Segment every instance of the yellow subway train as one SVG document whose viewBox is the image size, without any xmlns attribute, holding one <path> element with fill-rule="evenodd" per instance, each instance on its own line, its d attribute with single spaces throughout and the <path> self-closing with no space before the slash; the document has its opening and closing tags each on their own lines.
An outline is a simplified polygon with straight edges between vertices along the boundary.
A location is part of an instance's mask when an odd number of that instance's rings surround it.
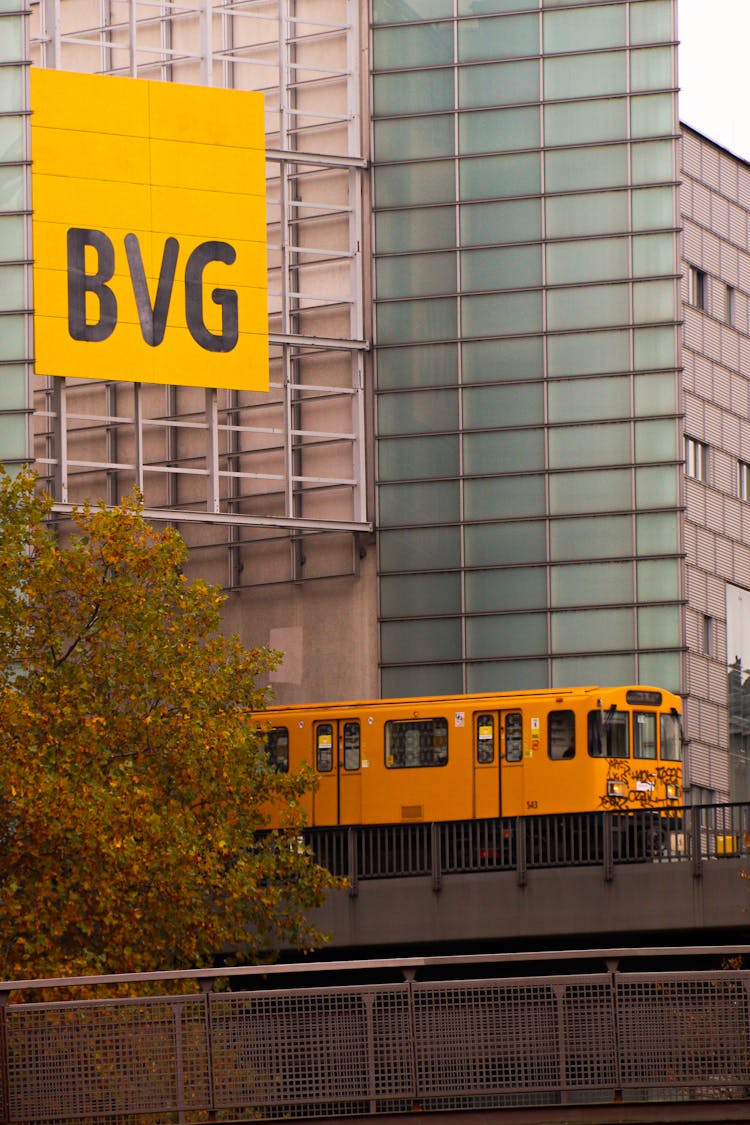
<svg viewBox="0 0 750 1125">
<path fill-rule="evenodd" d="M 679 696 L 654 686 L 629 685 L 375 700 L 272 707 L 254 717 L 264 735 L 271 763 L 281 772 L 295 771 L 304 762 L 313 768 L 317 784 L 307 799 L 306 812 L 310 826 L 390 824 L 617 810 L 660 809 L 679 806 L 683 797 L 681 703 Z"/>
</svg>

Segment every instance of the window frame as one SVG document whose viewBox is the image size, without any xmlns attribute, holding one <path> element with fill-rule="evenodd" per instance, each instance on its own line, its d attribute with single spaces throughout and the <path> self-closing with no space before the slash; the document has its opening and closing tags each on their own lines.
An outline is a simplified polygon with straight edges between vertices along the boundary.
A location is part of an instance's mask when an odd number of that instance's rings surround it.
<svg viewBox="0 0 750 1125">
<path fill-rule="evenodd" d="M 402 719 L 387 720 L 383 729 L 384 745 L 384 760 L 386 769 L 439 768 L 447 766 L 449 758 L 448 733 L 448 720 L 443 715 L 416 719 Z M 393 752 L 393 743 L 392 736 L 396 728 L 404 728 L 404 736 L 411 732 L 420 734 L 420 746 L 403 747 L 401 751 L 402 760 L 396 760 L 397 756 Z M 421 760 L 428 748 L 422 745 L 422 735 L 432 734 L 432 745 L 429 749 L 433 760 L 427 761 Z M 444 749 L 436 746 L 435 733 L 437 728 L 442 733 L 444 741 Z M 420 761 L 414 760 L 414 751 L 418 753 Z M 430 732 L 426 729 L 428 724 L 432 726 Z"/>
<path fill-rule="evenodd" d="M 687 302 L 693 307 L 701 311 L 708 312 L 707 298 L 708 288 L 706 271 L 695 265 L 689 263 L 687 271 Z"/>
<path fill-rule="evenodd" d="M 709 464 L 709 444 L 685 434 L 684 445 L 685 474 L 688 478 L 708 484 Z"/>
</svg>

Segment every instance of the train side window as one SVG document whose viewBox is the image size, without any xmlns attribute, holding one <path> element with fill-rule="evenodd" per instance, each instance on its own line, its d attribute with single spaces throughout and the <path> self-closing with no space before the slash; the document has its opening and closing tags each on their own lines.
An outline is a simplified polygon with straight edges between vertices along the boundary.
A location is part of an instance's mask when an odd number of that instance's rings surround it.
<svg viewBox="0 0 750 1125">
<path fill-rule="evenodd" d="M 605 712 L 595 711 L 590 711 L 588 717 L 588 745 L 589 755 L 593 757 L 614 758 L 629 758 L 628 712 L 618 711 L 611 709 Z"/>
<path fill-rule="evenodd" d="M 656 714 L 652 712 L 634 712 L 633 742 L 633 758 L 648 759 L 656 759 Z"/>
<path fill-rule="evenodd" d="M 388 721 L 385 725 L 385 764 L 387 768 L 437 767 L 446 765 L 448 760 L 448 723 L 444 717 L 424 720 Z"/>
<path fill-rule="evenodd" d="M 522 722 L 522 713 L 518 711 L 505 713 L 505 754 L 507 762 L 521 762 L 523 755 Z"/>
<path fill-rule="evenodd" d="M 288 727 L 277 727 L 269 730 L 264 736 L 264 740 L 270 764 L 275 771 L 281 773 L 289 773 L 289 738 Z"/>
<path fill-rule="evenodd" d="M 575 757 L 575 716 L 573 711 L 567 710 L 563 711 L 550 711 L 548 718 L 548 755 L 550 759 L 555 760 L 569 759 Z"/>
<path fill-rule="evenodd" d="M 662 760 L 671 761 L 680 761 L 682 756 L 682 743 L 679 717 L 675 714 L 660 714 L 660 755 Z"/>
<path fill-rule="evenodd" d="M 329 723 L 319 723 L 316 729 L 316 767 L 319 772 L 330 772 L 333 768 L 333 726 Z"/>
<path fill-rule="evenodd" d="M 495 754 L 495 718 L 493 714 L 480 714 L 476 721 L 476 760 L 478 764 L 490 764 L 494 762 Z"/>
<path fill-rule="evenodd" d="M 343 730 L 344 748 L 344 766 L 345 770 L 358 770 L 360 766 L 360 723 L 355 721 L 344 722 Z"/>
</svg>

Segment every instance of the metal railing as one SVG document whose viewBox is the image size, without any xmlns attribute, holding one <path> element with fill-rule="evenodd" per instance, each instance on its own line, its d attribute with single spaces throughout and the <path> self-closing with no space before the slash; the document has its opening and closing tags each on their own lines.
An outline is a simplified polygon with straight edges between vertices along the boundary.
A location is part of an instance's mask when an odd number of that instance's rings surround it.
<svg viewBox="0 0 750 1125">
<path fill-rule="evenodd" d="M 616 864 L 691 862 L 694 874 L 700 875 L 703 862 L 750 854 L 750 804 L 725 804 L 587 813 L 442 822 L 312 828 L 304 833 L 317 861 L 337 875 L 346 876 L 353 891 L 361 880 L 430 875 L 437 887 L 443 875 L 493 871 L 516 871 L 519 883 L 524 883 L 531 868 L 601 865 L 605 879 L 612 879 Z"/>
<path fill-rule="evenodd" d="M 2 1120 L 10 1125 L 92 1122 L 135 1125 L 334 1117 L 584 1103 L 722 1101 L 750 1098 L 750 971 L 678 968 L 686 950 L 597 951 L 527 955 L 526 976 L 517 955 L 358 962 L 359 969 L 393 973 L 394 983 L 322 987 L 272 988 L 273 970 L 246 968 L 225 970 L 232 983 L 245 991 L 212 992 L 211 972 L 145 975 L 128 981 L 200 980 L 203 993 L 85 1001 L 8 1003 L 14 984 L 0 984 L 6 1002 L 0 1007 L 0 1083 Z M 619 971 L 617 956 L 660 955 L 669 972 Z M 576 964 L 600 959 L 610 971 L 576 973 Z M 305 966 L 335 977 L 354 963 Z M 538 975 L 544 956 L 555 960 L 555 975 Z M 724 954 L 750 951 L 746 946 L 712 952 L 719 964 Z M 23 982 L 26 989 L 73 982 Z M 416 980 L 416 974 L 449 978 Z"/>
</svg>

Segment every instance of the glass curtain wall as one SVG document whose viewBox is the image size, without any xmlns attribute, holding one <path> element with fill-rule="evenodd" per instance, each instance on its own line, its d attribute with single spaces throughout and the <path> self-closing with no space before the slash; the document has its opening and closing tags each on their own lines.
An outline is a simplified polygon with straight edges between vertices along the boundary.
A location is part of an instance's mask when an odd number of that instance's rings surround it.
<svg viewBox="0 0 750 1125">
<path fill-rule="evenodd" d="M 676 60 L 674 0 L 372 0 L 372 66 L 379 538 L 382 686 L 383 695 L 636 681 L 680 689 L 680 429 L 677 373 Z"/>
</svg>

